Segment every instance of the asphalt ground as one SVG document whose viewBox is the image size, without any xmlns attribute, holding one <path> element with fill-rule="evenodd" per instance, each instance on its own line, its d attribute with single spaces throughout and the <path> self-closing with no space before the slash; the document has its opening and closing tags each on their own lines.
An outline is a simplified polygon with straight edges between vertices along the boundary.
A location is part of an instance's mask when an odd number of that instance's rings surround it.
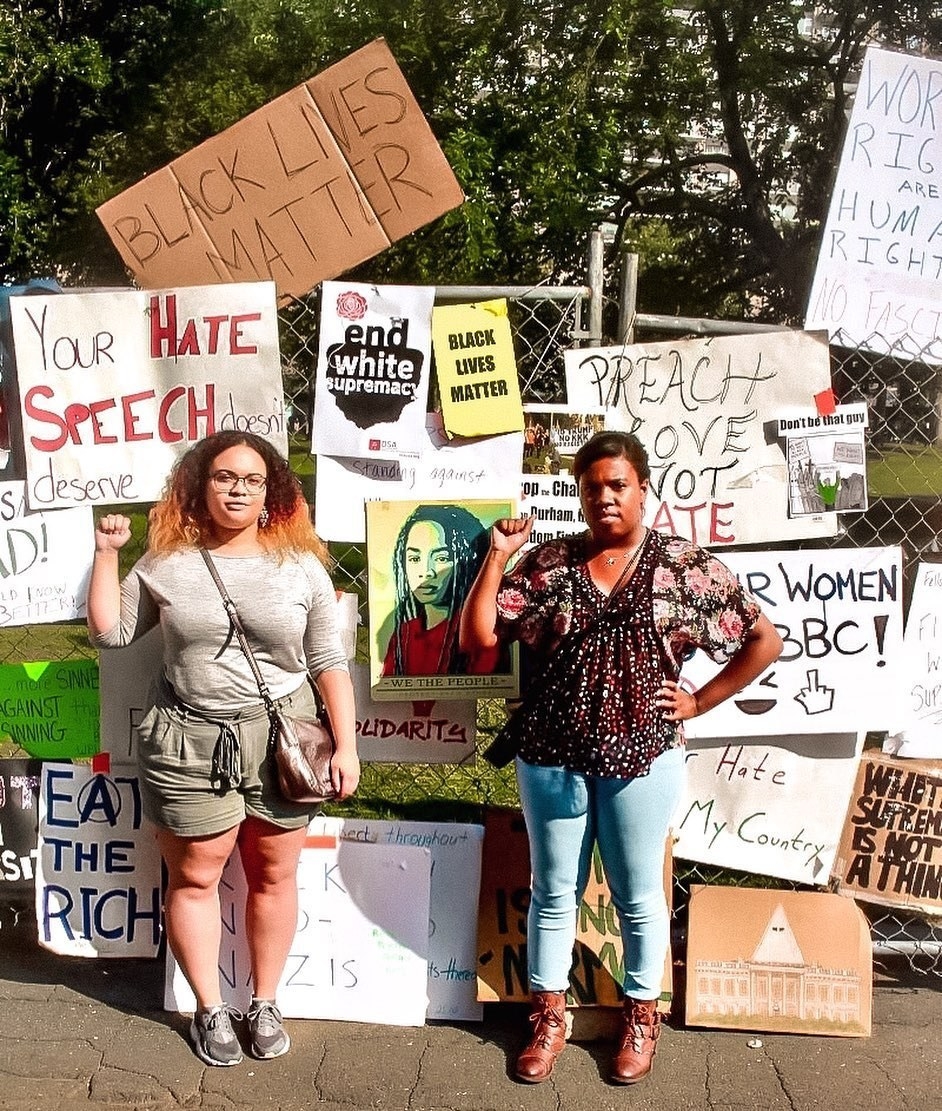
<svg viewBox="0 0 942 1111">
<path fill-rule="evenodd" d="M 293 1049 L 272 1062 L 247 1058 L 235 1068 L 207 1068 L 193 1054 L 187 1037 L 189 1017 L 162 1010 L 163 960 L 61 958 L 37 947 L 34 923 L 24 916 L 16 924 L 0 924 L 0 1109 L 26 1109 L 217 1108 L 430 1111 L 669 1109 L 803 1111 L 807 1109 L 905 1111 L 941 1108 L 942 980 L 938 973 L 918 973 L 899 957 L 875 968 L 872 1037 L 858 1038 L 771 1034 L 686 1028 L 676 1010 L 662 1036 L 652 1076 L 627 1089 L 606 1080 L 611 1045 L 606 1039 L 581 1040 L 588 1026 L 565 1049 L 550 1080 L 534 1087 L 515 1082 L 509 1071 L 525 1030 L 526 1006 L 488 1003 L 482 1023 L 429 1023 L 422 1028 L 313 1020 L 288 1020 Z"/>
</svg>

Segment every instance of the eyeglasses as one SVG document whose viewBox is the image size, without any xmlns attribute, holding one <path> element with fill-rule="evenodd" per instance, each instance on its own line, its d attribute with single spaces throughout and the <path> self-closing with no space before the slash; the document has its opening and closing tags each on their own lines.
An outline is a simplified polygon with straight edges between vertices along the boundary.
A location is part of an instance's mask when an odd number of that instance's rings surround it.
<svg viewBox="0 0 942 1111">
<path fill-rule="evenodd" d="M 266 486 L 267 480 L 265 476 L 255 473 L 244 475 L 239 475 L 227 470 L 219 470 L 210 474 L 209 478 L 215 490 L 219 492 L 232 492 L 240 482 L 244 484 L 245 490 L 249 495 L 256 496 L 262 493 Z"/>
</svg>

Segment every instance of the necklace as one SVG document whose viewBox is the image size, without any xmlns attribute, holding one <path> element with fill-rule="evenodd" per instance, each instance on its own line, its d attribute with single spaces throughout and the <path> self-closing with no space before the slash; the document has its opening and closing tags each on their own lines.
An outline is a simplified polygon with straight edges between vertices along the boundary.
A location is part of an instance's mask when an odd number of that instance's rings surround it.
<svg viewBox="0 0 942 1111">
<path fill-rule="evenodd" d="M 641 540 L 636 547 L 625 552 L 620 556 L 609 556 L 605 558 L 606 565 L 613 566 L 619 558 L 629 561 L 629 566 L 635 562 L 639 555 L 645 539 L 647 535 L 647 528 L 645 528 Z"/>
</svg>

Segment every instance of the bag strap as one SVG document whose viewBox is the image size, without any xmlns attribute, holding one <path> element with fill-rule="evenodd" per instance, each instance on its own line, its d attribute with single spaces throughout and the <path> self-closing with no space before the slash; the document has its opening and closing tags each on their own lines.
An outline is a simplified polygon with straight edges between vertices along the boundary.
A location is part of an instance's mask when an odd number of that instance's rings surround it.
<svg viewBox="0 0 942 1111">
<path fill-rule="evenodd" d="M 200 548 L 200 553 L 222 598 L 223 603 L 242 650 L 248 662 L 259 689 L 260 694 L 269 714 L 273 714 L 276 710 L 270 691 L 264 679 L 246 636 L 238 612 L 221 579 L 212 557 L 206 548 Z"/>
</svg>

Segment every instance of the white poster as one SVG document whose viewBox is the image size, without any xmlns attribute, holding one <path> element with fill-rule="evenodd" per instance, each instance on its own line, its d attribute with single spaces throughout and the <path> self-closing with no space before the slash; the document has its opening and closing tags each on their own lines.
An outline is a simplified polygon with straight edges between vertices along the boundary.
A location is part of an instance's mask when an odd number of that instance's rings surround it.
<svg viewBox="0 0 942 1111">
<path fill-rule="evenodd" d="M 942 565 L 920 563 L 916 570 L 916 578 L 903 638 L 899 715 L 883 747 L 885 752 L 895 756 L 926 759 L 942 759 Z"/>
<path fill-rule="evenodd" d="M 277 993 L 278 1007 L 286 1017 L 331 1019 L 409 1026 L 424 1026 L 427 1006 L 427 968 L 429 945 L 430 850 L 416 845 L 381 845 L 338 840 L 336 833 L 313 834 L 302 852 L 298 871 L 299 917 L 297 930 Z M 224 999 L 244 1012 L 251 999 L 251 976 L 244 930 L 245 877 L 237 851 L 227 864 L 220 887 L 222 942 L 219 965 Z M 196 1004 L 192 993 L 168 949 L 165 989 L 165 1009 L 192 1012 Z"/>
<path fill-rule="evenodd" d="M 159 675 L 163 659 L 164 642 L 161 630 L 158 626 L 131 644 L 123 648 L 99 650 L 100 738 L 101 751 L 109 753 L 113 764 L 137 766 L 137 737 L 136 730 L 149 704 L 150 692 Z"/>
<path fill-rule="evenodd" d="M 475 750 L 477 702 L 473 699 L 465 701 L 422 699 L 401 702 L 375 701 L 371 698 L 369 666 L 351 662 L 351 675 L 353 680 L 357 713 L 357 735 L 358 751 L 362 761 L 420 763 L 459 763 L 471 760 Z"/>
<path fill-rule="evenodd" d="M 783 331 L 736 336 L 701 338 L 603 348 L 570 349 L 564 352 L 568 401 L 571 406 L 606 405 L 609 410 L 606 424 L 635 433 L 646 447 L 652 476 L 644 523 L 664 533 L 678 534 L 706 547 L 723 547 L 835 535 L 837 524 L 832 515 L 787 518 L 788 475 L 783 443 L 778 440 L 775 419 L 784 408 L 814 405 L 815 396 L 831 388 L 827 337 L 822 333 Z"/>
<path fill-rule="evenodd" d="M 349 818 L 314 818 L 309 827 L 309 834 L 333 835 L 342 841 L 375 846 L 417 846 L 428 850 L 431 857 L 430 904 L 428 926 L 428 1018 L 455 1021 L 481 1021 L 483 1009 L 477 998 L 477 920 L 484 825 L 443 822 L 402 821 Z"/>
<path fill-rule="evenodd" d="M 367 459 L 389 459 L 418 455 L 425 445 L 425 419 L 431 371 L 431 317 L 435 287 L 370 285 L 352 282 L 324 281 L 322 285 L 318 359 L 316 375 L 312 451 L 318 454 Z"/>
<path fill-rule="evenodd" d="M 364 543 L 366 539 L 365 503 L 370 500 L 491 498 L 515 500 L 520 496 L 520 477 L 522 434 L 517 432 L 485 437 L 446 439 L 440 413 L 427 414 L 423 444 L 417 458 L 389 459 L 338 458 L 322 454 L 317 457 L 315 477 L 315 525 L 318 535 L 327 540 Z"/>
<path fill-rule="evenodd" d="M 674 857 L 809 884 L 826 885 L 840 840 L 865 734 L 838 734 L 716 740 L 690 740 L 687 747 L 685 795 L 673 821 Z"/>
<path fill-rule="evenodd" d="M 942 197 L 937 180 L 939 160 L 938 88 L 942 87 L 942 61 L 869 46 L 866 51 L 832 193 L 806 313 L 805 327 L 827 329 L 834 343 L 936 363 L 942 360 L 940 297 L 939 242 L 942 235 Z"/>
<path fill-rule="evenodd" d="M 687 736 L 732 738 L 887 729 L 896 717 L 901 697 L 900 661 L 902 644 L 902 556 L 898 547 L 810 549 L 787 552 L 723 552 L 722 559 L 754 595 L 785 641 L 781 657 L 744 690 L 702 716 L 685 722 Z M 683 682 L 694 690 L 706 683 L 719 668 L 702 652 L 697 652 L 683 668 Z"/>
<path fill-rule="evenodd" d="M 94 524 L 91 510 L 87 507 L 47 513 L 29 511 L 26 504 L 26 486 L 22 481 L 0 482 L 0 626 L 17 626 L 66 621 L 85 616 L 86 591 L 94 552 Z"/>
<path fill-rule="evenodd" d="M 266 282 L 187 287 L 172 290 L 88 292 L 10 298 L 27 472 L 27 503 L 33 509 L 157 501 L 173 462 L 197 440 L 219 430 L 257 432 L 286 454 L 287 444 L 274 283 Z"/>
<path fill-rule="evenodd" d="M 128 771 L 97 772 L 88 764 L 42 763 L 39 823 L 39 846 L 35 890 L 35 903 L 39 945 L 58 954 L 87 957 L 155 957 L 161 934 L 161 864 L 153 829 L 143 818 L 138 776 Z"/>
</svg>

